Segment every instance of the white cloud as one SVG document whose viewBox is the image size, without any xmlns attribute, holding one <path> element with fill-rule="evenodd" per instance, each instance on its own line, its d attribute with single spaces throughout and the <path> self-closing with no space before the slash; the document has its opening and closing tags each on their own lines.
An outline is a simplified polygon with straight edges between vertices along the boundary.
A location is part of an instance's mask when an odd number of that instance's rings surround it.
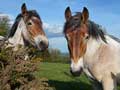
<svg viewBox="0 0 120 90">
<path fill-rule="evenodd" d="M 14 16 L 10 14 L 0 13 L 0 17 L 7 17 L 11 20 L 14 20 L 16 18 Z"/>
<path fill-rule="evenodd" d="M 59 37 L 63 37 L 63 32 L 62 34 L 63 29 L 63 25 L 62 24 L 58 24 L 57 26 L 57 24 L 53 24 L 43 23 L 43 30 L 44 28 L 46 35 L 49 37 L 47 38 Z"/>
<path fill-rule="evenodd" d="M 50 31 L 48 32 L 57 33 L 62 33 L 63 29 L 63 25 L 61 24 L 53 24 L 43 23 L 43 27 L 44 29 Z"/>
</svg>

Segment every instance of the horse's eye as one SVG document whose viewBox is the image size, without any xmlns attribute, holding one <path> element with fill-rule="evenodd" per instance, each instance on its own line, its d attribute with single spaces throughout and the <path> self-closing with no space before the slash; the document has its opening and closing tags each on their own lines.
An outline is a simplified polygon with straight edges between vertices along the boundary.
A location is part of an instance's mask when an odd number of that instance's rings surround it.
<svg viewBox="0 0 120 90">
<path fill-rule="evenodd" d="M 89 35 L 87 34 L 85 34 L 85 39 L 89 39 Z"/>
<path fill-rule="evenodd" d="M 86 39 L 89 39 L 89 36 L 87 36 Z"/>
<path fill-rule="evenodd" d="M 32 23 L 30 22 L 28 22 L 27 25 L 32 25 Z"/>
</svg>

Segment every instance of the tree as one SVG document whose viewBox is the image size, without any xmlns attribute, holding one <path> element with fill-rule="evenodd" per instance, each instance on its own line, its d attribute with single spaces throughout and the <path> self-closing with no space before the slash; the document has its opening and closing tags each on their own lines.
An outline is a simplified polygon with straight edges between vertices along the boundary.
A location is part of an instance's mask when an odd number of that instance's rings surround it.
<svg viewBox="0 0 120 90">
<path fill-rule="evenodd" d="M 10 25 L 9 24 L 10 20 L 8 16 L 1 16 L 0 19 L 0 35 L 4 36 L 7 35 L 8 29 L 9 31 Z"/>
</svg>

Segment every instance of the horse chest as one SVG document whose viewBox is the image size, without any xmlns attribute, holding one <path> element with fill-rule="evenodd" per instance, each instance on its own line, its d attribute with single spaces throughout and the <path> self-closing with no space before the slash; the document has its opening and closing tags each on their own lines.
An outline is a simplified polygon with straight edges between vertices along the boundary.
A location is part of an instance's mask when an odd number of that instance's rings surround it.
<svg viewBox="0 0 120 90">
<path fill-rule="evenodd" d="M 90 78 L 95 79 L 93 75 L 92 75 L 90 71 L 86 66 L 84 69 L 84 73 Z"/>
<path fill-rule="evenodd" d="M 92 68 L 85 66 L 83 72 L 84 70 L 84 72 L 90 80 L 94 80 L 100 82 L 101 82 L 101 78 L 102 78 L 100 74 L 99 75 L 95 74 L 97 73 L 93 71 Z"/>
<path fill-rule="evenodd" d="M 95 66 L 97 66 L 96 63 L 97 62 L 96 58 L 89 58 L 89 60 L 84 60 L 84 66 L 83 70 L 84 68 L 84 73 L 90 78 L 94 80 L 101 81 L 101 74 L 98 72 L 101 72 L 97 69 L 99 68 Z M 92 61 L 93 59 L 94 61 L 95 62 Z"/>
</svg>

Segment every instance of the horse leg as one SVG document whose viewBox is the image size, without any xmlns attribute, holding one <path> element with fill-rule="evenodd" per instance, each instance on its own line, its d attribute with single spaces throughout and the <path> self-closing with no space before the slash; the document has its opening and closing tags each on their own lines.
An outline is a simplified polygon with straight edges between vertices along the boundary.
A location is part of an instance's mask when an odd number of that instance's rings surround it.
<svg viewBox="0 0 120 90">
<path fill-rule="evenodd" d="M 90 80 L 92 84 L 93 90 L 103 90 L 102 84 L 95 80 Z"/>
<path fill-rule="evenodd" d="M 120 72 L 117 76 L 116 81 L 117 79 L 117 84 L 120 85 Z"/>
<path fill-rule="evenodd" d="M 105 76 L 102 80 L 103 90 L 117 90 L 117 86 L 116 77 L 115 76 L 111 74 L 109 74 L 105 75 Z"/>
</svg>

